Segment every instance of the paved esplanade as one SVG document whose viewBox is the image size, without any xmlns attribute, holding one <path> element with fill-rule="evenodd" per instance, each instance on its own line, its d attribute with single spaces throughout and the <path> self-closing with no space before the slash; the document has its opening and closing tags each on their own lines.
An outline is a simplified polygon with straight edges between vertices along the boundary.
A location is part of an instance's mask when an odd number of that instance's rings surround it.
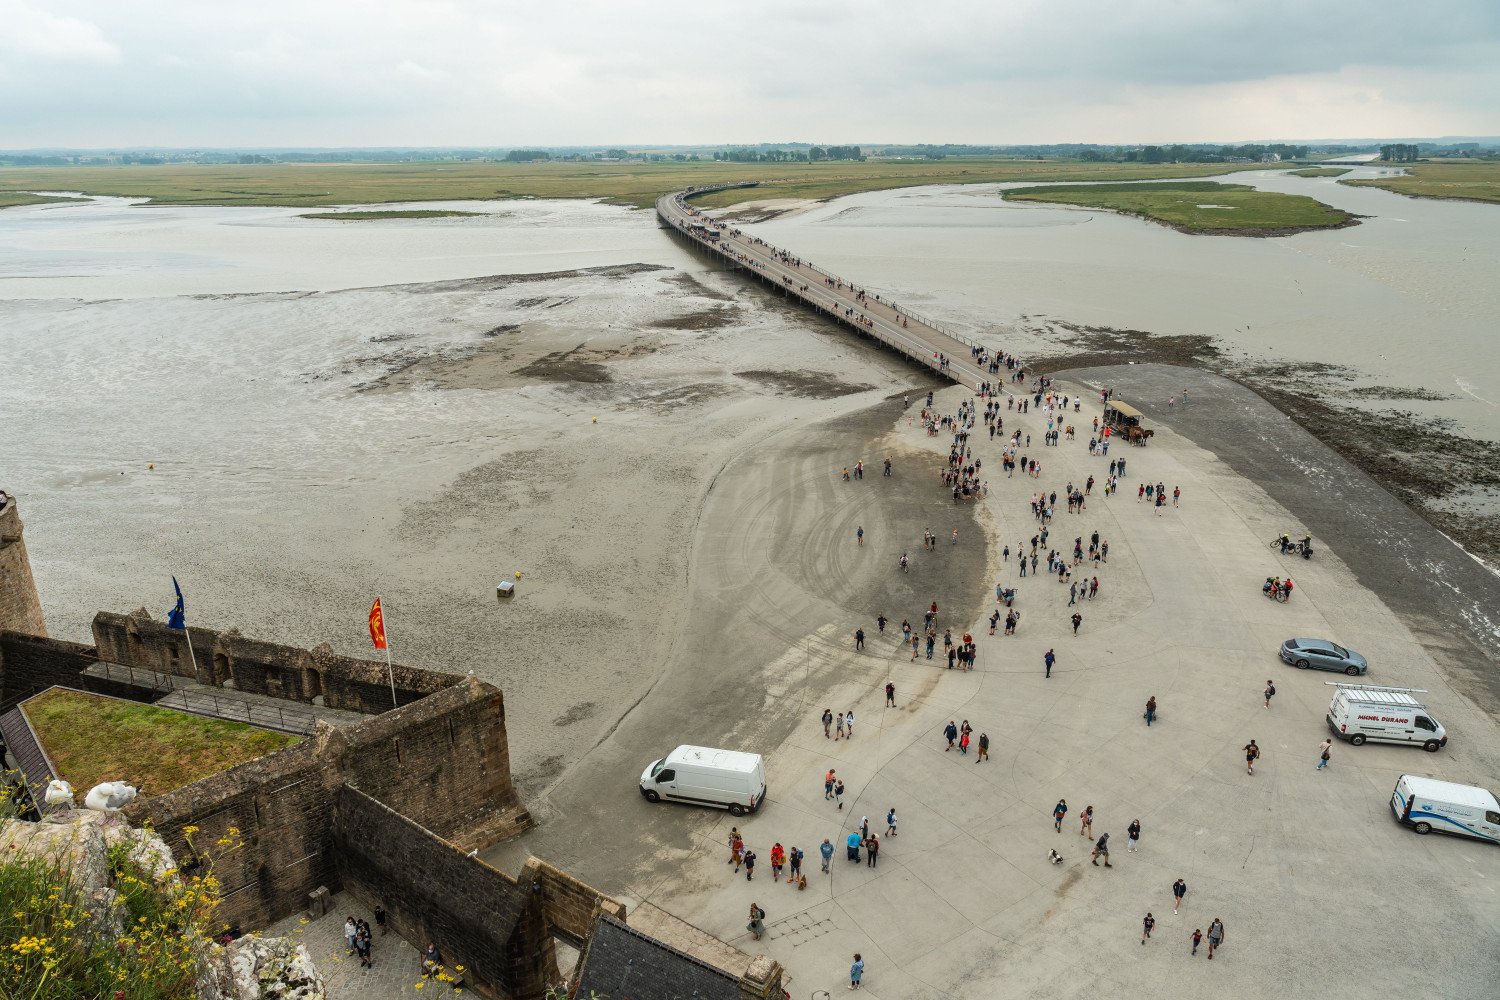
<svg viewBox="0 0 1500 1000">
<path fill-rule="evenodd" d="M 734 227 L 707 217 L 686 202 L 688 194 L 706 192 L 690 189 L 662 196 L 656 203 L 659 218 L 738 267 L 748 268 L 787 294 L 974 390 L 983 382 L 1002 383 L 1006 375 L 992 374 L 975 362 L 970 350 L 974 344 L 895 304 L 864 293 L 862 288 Z M 946 368 L 939 364 L 939 355 L 946 363 Z M 717 238 L 708 238 L 709 231 L 717 234 Z"/>
</svg>

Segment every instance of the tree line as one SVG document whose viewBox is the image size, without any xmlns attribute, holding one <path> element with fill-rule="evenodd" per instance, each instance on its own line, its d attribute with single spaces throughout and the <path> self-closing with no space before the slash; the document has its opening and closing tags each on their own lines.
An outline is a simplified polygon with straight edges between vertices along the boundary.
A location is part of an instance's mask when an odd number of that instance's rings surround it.
<svg viewBox="0 0 1500 1000">
<path fill-rule="evenodd" d="M 1304 159 L 1309 153 L 1309 146 L 1276 143 L 1212 147 L 1177 144 L 1169 146 L 1146 145 L 1138 149 L 1115 149 L 1104 151 L 1093 148 L 1084 149 L 1078 155 L 1080 159 L 1090 162 L 1104 161 L 1158 163 L 1194 163 L 1253 162 L 1271 158 L 1288 159 Z"/>
<path fill-rule="evenodd" d="M 1414 144 L 1389 144 L 1380 146 L 1380 160 L 1394 162 L 1413 162 L 1417 160 L 1419 155 L 1419 147 Z"/>
<path fill-rule="evenodd" d="M 858 145 L 836 146 L 811 146 L 806 151 L 790 149 L 757 149 L 741 147 L 723 151 L 716 151 L 713 155 L 714 160 L 730 162 L 809 162 L 842 160 L 861 161 L 866 157 Z"/>
</svg>

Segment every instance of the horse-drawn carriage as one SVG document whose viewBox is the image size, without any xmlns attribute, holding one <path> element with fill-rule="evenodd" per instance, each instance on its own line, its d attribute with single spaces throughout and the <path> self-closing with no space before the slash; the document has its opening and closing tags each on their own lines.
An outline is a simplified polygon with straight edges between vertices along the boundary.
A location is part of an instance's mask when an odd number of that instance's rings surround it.
<svg viewBox="0 0 1500 1000">
<path fill-rule="evenodd" d="M 1108 424 L 1130 444 L 1144 446 L 1147 440 L 1154 435 L 1154 431 L 1142 426 L 1143 414 L 1131 405 L 1112 399 L 1105 404 L 1103 419 Z"/>
</svg>

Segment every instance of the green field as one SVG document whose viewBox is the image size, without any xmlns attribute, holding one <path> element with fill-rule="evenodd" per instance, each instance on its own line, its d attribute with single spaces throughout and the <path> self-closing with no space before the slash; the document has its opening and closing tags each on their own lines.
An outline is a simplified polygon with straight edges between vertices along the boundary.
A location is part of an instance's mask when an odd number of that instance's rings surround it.
<svg viewBox="0 0 1500 1000">
<path fill-rule="evenodd" d="M 150 795 L 160 795 L 297 742 L 297 737 L 264 730 L 243 723 L 215 719 L 64 689 L 52 689 L 25 703 L 24 711 L 46 753 L 62 777 L 69 781 L 81 796 L 100 781 L 125 780 Z"/>
<path fill-rule="evenodd" d="M 1351 224 L 1354 217 L 1309 197 L 1259 191 L 1245 185 L 1195 181 L 1157 184 L 1106 184 L 1008 189 L 1003 193 L 1006 200 L 1057 203 L 1110 210 L 1164 224 L 1187 233 L 1235 235 L 1279 235 Z"/>
<path fill-rule="evenodd" d="M 1344 180 L 1339 182 L 1355 186 L 1371 186 L 1414 197 L 1467 200 L 1500 203 L 1500 162 L 1488 161 L 1469 161 L 1471 162 L 1419 163 L 1406 165 L 1409 176 Z"/>
<path fill-rule="evenodd" d="M 349 221 L 375 221 L 393 219 L 421 219 L 467 217 L 481 216 L 487 213 L 450 210 L 398 210 L 380 211 L 359 211 L 314 213 L 302 214 L 300 218 L 320 220 Z"/>
<path fill-rule="evenodd" d="M 84 201 L 85 199 L 56 196 L 37 195 L 13 191 L 0 190 L 0 209 L 32 205 L 55 203 Z"/>
<path fill-rule="evenodd" d="M 1307 177 L 1334 177 L 1349 173 L 1352 168 L 1330 167 L 1315 167 L 1289 171 L 1293 176 Z"/>
<path fill-rule="evenodd" d="M 535 198 L 599 198 L 615 204 L 649 208 L 661 194 L 687 187 L 749 180 L 760 181 L 762 187 L 721 192 L 704 198 L 703 205 L 720 206 L 772 197 L 824 199 L 850 193 L 927 184 L 1152 179 L 1220 174 L 1238 169 L 1263 169 L 1262 165 L 1093 163 L 1077 161 L 1028 161 L 994 158 L 954 158 L 932 161 L 852 161 L 801 163 L 559 163 L 438 162 L 375 164 L 313 164 L 26 167 L 0 168 L 0 193 L 41 190 L 76 190 L 92 194 L 150 198 L 158 204 L 320 207 L 340 205 L 443 200 Z"/>
</svg>

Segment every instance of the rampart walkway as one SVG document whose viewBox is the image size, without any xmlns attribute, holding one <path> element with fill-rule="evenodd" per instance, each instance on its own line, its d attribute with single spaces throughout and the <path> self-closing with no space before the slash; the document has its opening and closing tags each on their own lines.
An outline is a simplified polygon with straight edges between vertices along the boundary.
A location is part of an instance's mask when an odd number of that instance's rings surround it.
<svg viewBox="0 0 1500 1000">
<path fill-rule="evenodd" d="M 656 202 L 657 214 L 664 222 L 737 267 L 745 268 L 777 289 L 837 321 L 976 391 L 985 383 L 998 388 L 1013 372 L 1002 364 L 996 374 L 973 356 L 974 342 L 940 328 L 936 323 L 875 295 L 796 256 L 705 215 L 687 203 L 687 197 L 717 189 L 688 189 L 663 196 Z"/>
</svg>

